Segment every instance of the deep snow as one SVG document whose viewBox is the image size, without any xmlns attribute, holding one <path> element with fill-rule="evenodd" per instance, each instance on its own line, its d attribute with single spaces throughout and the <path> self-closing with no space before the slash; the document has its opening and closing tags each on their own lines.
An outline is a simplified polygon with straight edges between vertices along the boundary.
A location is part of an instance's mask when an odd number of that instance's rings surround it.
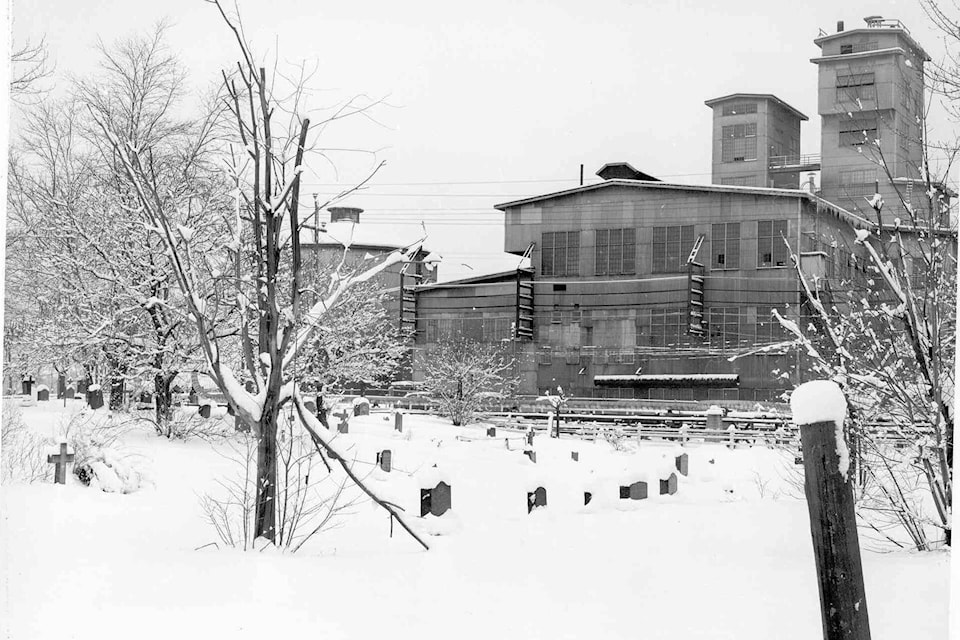
<svg viewBox="0 0 960 640">
<path fill-rule="evenodd" d="M 124 442 L 153 483 L 133 494 L 108 494 L 75 484 L 4 485 L 2 492 L 2 579 L 0 630 L 4 638 L 243 638 L 247 637 L 396 638 L 654 638 L 805 639 L 821 637 L 820 615 L 806 507 L 791 453 L 708 444 L 686 446 L 691 468 L 675 496 L 658 496 L 658 477 L 669 473 L 679 447 L 644 442 L 636 454 L 615 453 L 610 445 L 536 436 L 537 464 L 523 456 L 523 435 L 498 429 L 496 438 L 486 439 L 483 427 L 455 428 L 439 418 L 404 415 L 408 437 L 394 433 L 392 416 L 377 413 L 351 420 L 350 433 L 338 442 L 360 461 L 355 468 L 373 472 L 377 450 L 392 449 L 394 471 L 370 473 L 370 484 L 419 514 L 419 486 L 426 475 L 442 476 L 451 484 L 453 510 L 439 520 L 411 518 L 420 531 L 441 530 L 449 535 L 428 537 L 433 550 L 424 552 L 397 527 L 391 540 L 386 513 L 364 503 L 341 527 L 313 540 L 296 555 L 196 548 L 217 539 L 203 519 L 197 495 L 216 489 L 216 480 L 233 471 L 221 445 L 160 439 L 147 429 L 130 432 Z M 949 553 L 876 553 L 860 533 L 873 639 L 941 639 L 947 637 Z M 51 402 L 23 408 L 25 419 L 41 433 L 52 433 L 62 410 Z M 648 478 L 651 499 L 636 503 L 618 500 L 619 483 Z M 548 489 L 548 506 L 527 515 L 526 492 L 541 485 Z M 594 492 L 592 504 L 583 507 L 583 490 Z M 580 463 L 570 460 L 570 451 L 579 451 Z"/>
</svg>

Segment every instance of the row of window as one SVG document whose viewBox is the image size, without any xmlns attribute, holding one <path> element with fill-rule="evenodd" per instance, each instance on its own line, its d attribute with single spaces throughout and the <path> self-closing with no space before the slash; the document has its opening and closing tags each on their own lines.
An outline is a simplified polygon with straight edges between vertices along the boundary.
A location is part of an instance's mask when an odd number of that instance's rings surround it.
<svg viewBox="0 0 960 640">
<path fill-rule="evenodd" d="M 726 125 L 721 128 L 721 161 L 725 163 L 757 160 L 757 123 L 744 123 L 744 124 Z"/>
<path fill-rule="evenodd" d="M 618 229 L 596 230 L 595 275 L 627 275 L 636 273 L 636 230 L 632 228 Z M 652 273 L 675 273 L 683 271 L 695 242 L 695 227 L 691 225 L 652 227 Z M 543 232 L 541 247 L 541 276 L 580 276 L 580 232 L 576 231 Z M 789 266 L 789 251 L 784 239 L 787 235 L 787 220 L 759 221 L 757 229 L 757 268 Z M 722 223 L 711 226 L 711 269 L 739 269 L 741 254 L 741 223 Z"/>
<path fill-rule="evenodd" d="M 839 144 L 842 146 L 859 146 L 865 144 L 869 144 L 879 139 L 878 123 L 876 118 L 852 118 L 841 121 L 839 128 Z"/>
</svg>

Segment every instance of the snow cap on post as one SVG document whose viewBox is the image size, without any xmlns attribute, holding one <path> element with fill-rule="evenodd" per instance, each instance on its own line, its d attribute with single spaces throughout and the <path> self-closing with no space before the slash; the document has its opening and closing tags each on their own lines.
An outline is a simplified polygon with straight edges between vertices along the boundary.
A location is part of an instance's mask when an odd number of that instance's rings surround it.
<svg viewBox="0 0 960 640">
<path fill-rule="evenodd" d="M 847 409 L 846 399 L 841 389 L 835 382 L 824 380 L 817 380 L 804 383 L 797 387 L 790 396 L 790 403 L 794 423 L 799 426 L 827 422 L 842 425 L 846 417 Z"/>
</svg>

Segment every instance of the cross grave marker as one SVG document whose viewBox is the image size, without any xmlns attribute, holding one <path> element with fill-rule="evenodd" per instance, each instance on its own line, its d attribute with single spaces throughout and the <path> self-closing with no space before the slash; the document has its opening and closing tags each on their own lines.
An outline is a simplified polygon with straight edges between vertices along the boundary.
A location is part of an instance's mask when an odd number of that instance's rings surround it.
<svg viewBox="0 0 960 640">
<path fill-rule="evenodd" d="M 55 464 L 55 475 L 54 482 L 57 484 L 66 484 L 66 465 L 74 462 L 75 454 L 68 452 L 68 444 L 64 442 L 60 444 L 60 450 L 59 454 L 49 454 L 46 461 L 50 464 Z"/>
</svg>

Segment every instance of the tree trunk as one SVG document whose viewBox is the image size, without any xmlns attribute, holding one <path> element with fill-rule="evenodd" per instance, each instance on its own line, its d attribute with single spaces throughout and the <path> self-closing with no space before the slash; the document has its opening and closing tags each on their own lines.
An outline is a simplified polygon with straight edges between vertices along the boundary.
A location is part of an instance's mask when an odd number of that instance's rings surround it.
<svg viewBox="0 0 960 640">
<path fill-rule="evenodd" d="M 172 384 L 176 374 L 164 373 L 159 372 L 155 374 L 154 384 L 155 388 L 155 413 L 156 421 L 160 433 L 170 437 L 171 433 L 169 428 L 172 418 Z"/>
<path fill-rule="evenodd" d="M 260 433 L 258 445 L 257 470 L 257 491 L 254 533 L 255 537 L 262 537 L 274 542 L 276 535 L 277 477 L 277 436 L 279 413 L 280 408 L 277 403 L 276 392 L 268 392 L 260 422 Z"/>
</svg>

